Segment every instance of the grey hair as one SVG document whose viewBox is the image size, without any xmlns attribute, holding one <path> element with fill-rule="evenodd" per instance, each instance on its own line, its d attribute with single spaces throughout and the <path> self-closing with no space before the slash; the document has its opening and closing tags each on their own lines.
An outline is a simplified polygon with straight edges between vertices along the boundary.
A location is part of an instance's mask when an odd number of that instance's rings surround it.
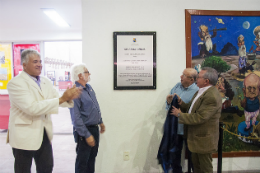
<svg viewBox="0 0 260 173">
<path fill-rule="evenodd" d="M 80 74 L 84 75 L 83 74 L 85 70 L 86 68 L 87 70 L 86 64 L 82 63 L 78 64 L 74 64 L 71 68 L 71 79 L 73 83 L 76 81 L 80 80 L 79 79 L 78 75 Z"/>
<path fill-rule="evenodd" d="M 32 55 L 36 55 L 40 57 L 41 57 L 40 53 L 37 51 L 33 49 L 27 49 L 23 51 L 22 50 L 21 59 L 22 65 L 23 63 L 27 64 L 29 61 L 29 57 Z"/>
<path fill-rule="evenodd" d="M 203 78 L 208 79 L 210 84 L 214 86 L 215 86 L 218 80 L 218 74 L 216 70 L 210 67 L 204 67 L 200 70 L 202 70 L 206 71 L 203 76 Z"/>
</svg>

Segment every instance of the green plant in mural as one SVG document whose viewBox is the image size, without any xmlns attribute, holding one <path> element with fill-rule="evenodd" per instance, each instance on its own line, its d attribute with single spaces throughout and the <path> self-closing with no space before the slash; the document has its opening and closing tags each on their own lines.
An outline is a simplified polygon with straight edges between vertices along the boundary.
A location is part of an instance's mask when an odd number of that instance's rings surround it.
<svg viewBox="0 0 260 173">
<path fill-rule="evenodd" d="M 210 67 L 216 69 L 219 74 L 218 74 L 220 77 L 220 74 L 227 71 L 230 70 L 231 66 L 226 63 L 226 61 L 222 60 L 222 58 L 218 56 L 209 56 L 209 57 L 205 59 L 202 63 L 201 67 Z"/>
</svg>

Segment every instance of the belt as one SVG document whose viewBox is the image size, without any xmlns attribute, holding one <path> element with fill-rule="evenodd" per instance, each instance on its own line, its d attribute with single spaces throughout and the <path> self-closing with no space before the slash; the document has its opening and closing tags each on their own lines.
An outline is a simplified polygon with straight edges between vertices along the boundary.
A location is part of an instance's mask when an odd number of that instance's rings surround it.
<svg viewBox="0 0 260 173">
<path fill-rule="evenodd" d="M 87 129 L 88 128 L 98 127 L 98 124 L 94 124 L 96 125 L 89 125 L 87 126 L 86 124 Z"/>
</svg>

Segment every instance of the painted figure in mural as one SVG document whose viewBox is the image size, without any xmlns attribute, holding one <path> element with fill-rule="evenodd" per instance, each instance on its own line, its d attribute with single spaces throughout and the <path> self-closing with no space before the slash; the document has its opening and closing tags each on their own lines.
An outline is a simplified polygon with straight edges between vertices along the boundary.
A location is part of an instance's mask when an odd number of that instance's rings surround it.
<svg viewBox="0 0 260 173">
<path fill-rule="evenodd" d="M 236 39 L 238 39 L 238 43 L 239 51 L 238 49 L 239 57 L 239 70 L 240 74 L 244 74 L 249 70 L 254 71 L 254 69 L 252 65 L 254 65 L 256 62 L 255 61 L 251 64 L 248 63 L 246 59 L 246 49 L 244 40 L 244 36 L 243 35 L 238 35 L 240 36 Z"/>
<path fill-rule="evenodd" d="M 225 113 L 237 113 L 237 115 L 241 117 L 244 113 L 243 111 L 239 110 L 238 106 L 233 106 L 231 102 L 232 101 L 234 96 L 234 91 L 233 93 L 232 87 L 227 80 L 222 77 L 219 77 L 218 80 L 217 84 L 215 86 L 218 90 L 220 93 L 222 100 L 222 112 Z"/>
<path fill-rule="evenodd" d="M 208 27 L 204 25 L 200 25 L 199 29 L 201 30 L 198 33 L 199 36 L 202 42 L 198 43 L 200 51 L 200 57 L 204 58 L 204 57 L 209 55 L 209 51 L 213 50 L 212 51 L 213 54 L 217 54 L 218 53 L 216 49 L 216 44 L 213 44 L 212 39 L 213 38 L 217 35 L 217 29 L 213 29 L 213 35 L 210 35 L 208 29 Z"/>
<path fill-rule="evenodd" d="M 254 30 L 253 32 L 255 36 L 256 36 L 255 41 L 253 41 L 256 46 L 256 47 L 255 51 L 253 46 L 253 44 L 249 51 L 250 53 L 253 49 L 253 53 L 258 52 L 256 51 L 260 51 L 260 26 L 257 26 Z"/>
<path fill-rule="evenodd" d="M 250 73 L 244 80 L 244 89 L 243 87 L 244 98 L 241 102 L 241 106 L 244 108 L 245 120 L 246 125 L 245 131 L 248 131 L 253 126 L 250 126 L 250 120 L 252 120 L 252 125 L 255 125 L 256 119 L 259 113 L 259 93 L 260 83 L 260 79 L 256 74 Z"/>
<path fill-rule="evenodd" d="M 253 61 L 252 64 L 248 63 L 245 56 L 241 57 L 239 57 L 239 71 L 241 74 L 245 74 L 248 70 L 251 70 L 253 73 L 254 70 L 253 65 L 257 62 Z"/>
<path fill-rule="evenodd" d="M 239 57 L 245 57 L 246 55 L 246 49 L 244 40 L 244 36 L 243 35 L 239 35 L 238 39 L 237 37 L 238 41 L 238 43 L 239 51 L 238 49 Z"/>
</svg>

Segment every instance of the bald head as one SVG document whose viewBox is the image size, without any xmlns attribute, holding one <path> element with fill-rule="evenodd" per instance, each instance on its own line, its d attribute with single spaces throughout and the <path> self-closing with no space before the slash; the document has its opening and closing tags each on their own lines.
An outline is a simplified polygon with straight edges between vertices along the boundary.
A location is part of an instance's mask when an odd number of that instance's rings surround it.
<svg viewBox="0 0 260 173">
<path fill-rule="evenodd" d="M 186 68 L 183 72 L 183 74 L 181 76 L 181 83 L 185 88 L 188 87 L 193 84 L 196 80 L 197 75 L 197 71 L 195 69 L 191 68 Z"/>
<path fill-rule="evenodd" d="M 188 75 L 194 79 L 194 83 L 196 80 L 196 78 L 198 74 L 196 70 L 193 68 L 186 68 L 184 71 L 188 73 Z"/>
</svg>

